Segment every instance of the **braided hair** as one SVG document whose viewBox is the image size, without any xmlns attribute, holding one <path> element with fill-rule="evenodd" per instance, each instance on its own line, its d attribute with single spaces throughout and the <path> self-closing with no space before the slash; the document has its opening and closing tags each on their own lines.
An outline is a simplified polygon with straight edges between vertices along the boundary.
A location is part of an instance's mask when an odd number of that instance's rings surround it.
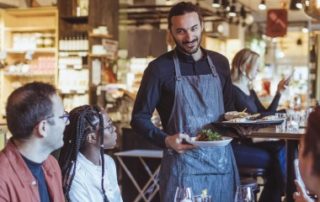
<svg viewBox="0 0 320 202">
<path fill-rule="evenodd" d="M 59 159 L 59 163 L 62 170 L 63 184 L 63 189 L 66 196 L 67 201 L 70 201 L 69 192 L 75 175 L 77 159 L 78 154 L 80 150 L 84 148 L 88 134 L 98 131 L 100 150 L 102 169 L 101 185 L 103 196 L 103 202 L 109 202 L 109 201 L 105 193 L 104 184 L 104 177 L 105 171 L 104 166 L 104 124 L 103 119 L 102 112 L 100 108 L 95 106 L 84 105 L 73 109 L 70 113 L 70 123 L 66 127 L 64 133 L 64 145 L 61 150 Z"/>
</svg>

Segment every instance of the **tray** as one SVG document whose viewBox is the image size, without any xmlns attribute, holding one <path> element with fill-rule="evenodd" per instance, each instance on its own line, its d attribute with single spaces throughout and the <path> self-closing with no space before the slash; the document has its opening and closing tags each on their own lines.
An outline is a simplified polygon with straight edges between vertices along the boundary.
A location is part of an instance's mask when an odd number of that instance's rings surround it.
<svg viewBox="0 0 320 202">
<path fill-rule="evenodd" d="M 194 145 L 201 147 L 220 147 L 228 145 L 232 140 L 232 138 L 230 137 L 222 137 L 222 140 L 212 141 L 195 141 L 195 138 L 191 138 L 191 140 L 187 140 L 188 143 Z"/>
<path fill-rule="evenodd" d="M 278 125 L 282 123 L 285 120 L 283 119 L 279 119 L 267 120 L 263 120 L 259 119 L 261 120 L 247 120 L 239 122 L 229 121 L 216 122 L 212 123 L 215 126 L 233 127 L 240 127 L 238 126 L 245 127 L 266 127 L 274 125 Z"/>
</svg>

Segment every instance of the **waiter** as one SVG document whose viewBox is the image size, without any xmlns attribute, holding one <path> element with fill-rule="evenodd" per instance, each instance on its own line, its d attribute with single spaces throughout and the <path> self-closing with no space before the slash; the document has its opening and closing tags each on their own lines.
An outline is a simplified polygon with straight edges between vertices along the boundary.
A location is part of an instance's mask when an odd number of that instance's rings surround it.
<svg viewBox="0 0 320 202">
<path fill-rule="evenodd" d="M 201 130 L 208 127 L 212 122 L 217 121 L 220 116 L 224 114 L 225 110 L 232 109 L 232 87 L 228 60 L 221 54 L 200 48 L 203 21 L 198 7 L 189 2 L 180 2 L 171 8 L 168 17 L 168 27 L 176 45 L 174 50 L 164 54 L 150 63 L 144 73 L 133 111 L 131 125 L 137 133 L 143 135 L 153 143 L 164 148 L 164 154 L 161 165 L 160 176 L 160 193 L 161 201 L 166 202 L 174 201 L 175 192 L 177 187 L 191 187 L 194 194 L 200 194 L 202 190 L 207 189 L 215 202 L 233 202 L 238 179 L 238 175 L 231 146 L 219 147 L 197 147 L 183 143 L 180 138 L 186 134 L 193 137 Z M 152 114 L 156 108 L 159 113 L 164 130 L 155 127 L 151 121 Z"/>
</svg>

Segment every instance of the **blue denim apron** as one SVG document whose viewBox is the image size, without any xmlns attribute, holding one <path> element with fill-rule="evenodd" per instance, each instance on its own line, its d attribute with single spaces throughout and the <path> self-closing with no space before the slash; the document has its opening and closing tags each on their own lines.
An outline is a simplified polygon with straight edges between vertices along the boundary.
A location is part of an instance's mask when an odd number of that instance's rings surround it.
<svg viewBox="0 0 320 202">
<path fill-rule="evenodd" d="M 178 186 L 191 187 L 194 194 L 201 194 L 202 189 L 207 189 L 209 194 L 212 196 L 214 202 L 233 202 L 236 188 L 239 183 L 239 177 L 231 146 L 230 144 L 224 147 L 202 147 L 190 150 L 181 154 L 165 148 L 160 171 L 160 194 L 162 202 L 174 202 L 175 191 Z M 212 61 L 208 55 L 207 59 L 213 74 L 205 75 L 182 76 L 180 70 L 180 63 L 175 52 L 173 57 L 176 75 L 176 80 L 174 104 L 167 126 L 165 130 L 167 134 L 175 134 L 179 132 L 184 132 L 194 137 L 201 129 L 210 127 L 210 123 L 215 122 L 224 112 L 224 106 L 221 82 Z"/>
</svg>

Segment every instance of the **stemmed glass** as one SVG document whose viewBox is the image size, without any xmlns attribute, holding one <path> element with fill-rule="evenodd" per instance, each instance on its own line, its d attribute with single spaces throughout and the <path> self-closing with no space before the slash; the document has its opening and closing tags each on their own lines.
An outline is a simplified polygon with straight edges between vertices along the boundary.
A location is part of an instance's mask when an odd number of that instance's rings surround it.
<svg viewBox="0 0 320 202">
<path fill-rule="evenodd" d="M 174 202 L 192 202 L 192 197 L 193 199 L 192 193 L 192 189 L 189 187 L 177 187 L 175 195 Z"/>
<path fill-rule="evenodd" d="M 235 197 L 235 202 L 255 202 L 255 198 L 253 192 L 252 187 L 248 186 L 245 186 L 241 185 L 237 187 L 237 189 Z"/>
</svg>

